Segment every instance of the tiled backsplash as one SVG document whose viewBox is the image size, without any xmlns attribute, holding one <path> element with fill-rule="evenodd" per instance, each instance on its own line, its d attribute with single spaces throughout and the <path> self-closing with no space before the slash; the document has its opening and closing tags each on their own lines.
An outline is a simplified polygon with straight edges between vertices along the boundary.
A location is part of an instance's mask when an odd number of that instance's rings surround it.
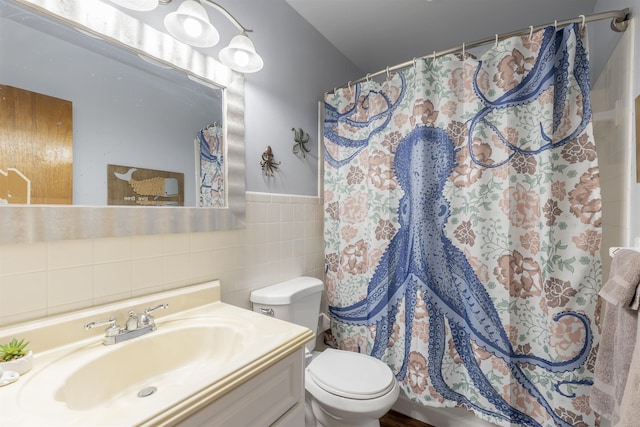
<svg viewBox="0 0 640 427">
<path fill-rule="evenodd" d="M 151 235 L 114 238 L 59 241 L 12 245 L 0 245 L 0 326 L 146 294 L 216 279 L 222 282 L 222 301 L 248 308 L 250 291 L 272 283 L 302 275 L 323 278 L 323 224 L 321 199 L 316 197 L 255 193 L 247 193 L 246 229 L 200 233 Z"/>
</svg>

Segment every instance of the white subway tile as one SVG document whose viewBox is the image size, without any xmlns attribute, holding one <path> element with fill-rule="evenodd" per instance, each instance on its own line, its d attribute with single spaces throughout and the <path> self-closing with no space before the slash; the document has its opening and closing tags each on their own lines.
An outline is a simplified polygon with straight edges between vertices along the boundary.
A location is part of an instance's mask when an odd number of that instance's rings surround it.
<svg viewBox="0 0 640 427">
<path fill-rule="evenodd" d="M 235 262 L 233 258 L 234 253 L 232 249 L 219 249 L 214 251 L 213 252 L 210 261 L 212 264 L 212 270 L 217 272 L 221 272 L 230 271 L 234 269 Z"/>
<path fill-rule="evenodd" d="M 132 237 L 120 237 L 118 238 L 111 238 L 93 239 L 93 245 L 94 263 L 104 263 L 128 260 L 131 259 L 132 251 Z"/>
<path fill-rule="evenodd" d="M 0 248 L 2 255 L 0 258 L 2 274 L 13 274 L 26 273 L 46 270 L 47 266 L 47 243 L 33 243 L 31 244 L 3 245 Z"/>
<path fill-rule="evenodd" d="M 210 232 L 201 232 L 199 233 L 190 233 L 191 241 L 191 245 L 190 247 L 191 251 L 197 251 L 212 250 L 214 246 L 213 234 Z"/>
<path fill-rule="evenodd" d="M 233 237 L 233 246 L 236 247 L 243 247 L 247 244 L 248 236 L 246 227 L 241 229 L 235 230 L 231 232 Z"/>
<path fill-rule="evenodd" d="M 134 294 L 138 294 L 141 290 L 149 288 L 158 288 L 162 289 L 164 282 L 164 257 L 160 256 L 144 258 L 132 260 L 132 290 Z"/>
<path fill-rule="evenodd" d="M 307 221 L 315 221 L 316 217 L 317 205 L 313 204 L 307 204 L 305 205 L 305 209 L 304 220 Z"/>
<path fill-rule="evenodd" d="M 225 248 L 229 248 L 236 245 L 235 239 L 236 241 L 238 231 L 234 230 L 226 230 L 224 231 L 219 231 L 213 232 L 213 249 Z"/>
<path fill-rule="evenodd" d="M 123 297 L 131 296 L 132 282 L 132 260 L 98 264 L 93 266 L 94 303 L 100 304 L 117 300 Z"/>
<path fill-rule="evenodd" d="M 294 239 L 293 242 L 293 253 L 294 257 L 300 256 L 304 256 L 305 255 L 304 250 L 305 252 L 305 243 L 303 239 Z"/>
<path fill-rule="evenodd" d="M 280 242 L 280 254 L 279 254 L 281 259 L 288 259 L 293 257 L 294 255 L 294 249 L 293 240 L 286 240 Z"/>
<path fill-rule="evenodd" d="M 280 204 L 274 203 L 270 203 L 267 207 L 267 221 L 268 223 L 272 223 L 279 222 L 280 220 Z"/>
<path fill-rule="evenodd" d="M 248 258 L 248 252 L 245 245 L 242 247 L 235 247 L 231 249 L 232 257 L 232 267 L 234 270 L 239 269 L 243 269 L 248 263 L 252 263 L 254 261 Z M 217 263 L 215 266 L 216 271 L 220 270 Z"/>
<path fill-rule="evenodd" d="M 304 239 L 307 223 L 302 221 L 298 221 L 293 223 L 293 239 Z"/>
<path fill-rule="evenodd" d="M 247 209 L 247 223 L 262 223 L 267 222 L 267 211 L 268 203 L 251 203 L 251 209 Z"/>
<path fill-rule="evenodd" d="M 84 302 L 91 305 L 93 297 L 93 266 L 88 266 L 84 266 L 51 270 L 48 273 L 48 294 L 47 303 L 49 308 L 59 306 L 65 306 L 71 304 Z"/>
<path fill-rule="evenodd" d="M 132 239 L 132 257 L 135 259 L 162 256 L 164 251 L 164 239 L 163 235 L 160 234 L 156 235 L 148 235 L 134 236 Z"/>
<path fill-rule="evenodd" d="M 177 233 L 175 234 L 164 234 L 164 242 L 163 246 L 165 255 L 174 254 L 182 254 L 190 252 L 191 242 L 189 233 Z"/>
<path fill-rule="evenodd" d="M 176 254 L 174 255 L 168 255 L 164 257 L 164 268 L 165 284 L 171 289 L 179 284 L 188 283 L 190 275 L 190 258 L 189 254 Z"/>
<path fill-rule="evenodd" d="M 280 245 L 279 241 L 274 243 L 269 243 L 266 245 L 267 261 L 270 264 L 275 263 L 279 260 L 280 256 Z"/>
<path fill-rule="evenodd" d="M 37 312 L 46 314 L 47 302 L 47 276 L 46 272 L 33 272 L 28 273 L 9 275 L 4 275 L 1 283 L 2 289 L 2 298 L 0 302 L 3 318 L 7 319 L 9 324 L 24 318 L 20 316 L 27 313 Z"/>
<path fill-rule="evenodd" d="M 280 240 L 283 241 L 291 240 L 293 239 L 293 235 L 294 223 L 292 222 L 282 222 L 278 225 L 280 225 Z"/>
<path fill-rule="evenodd" d="M 293 221 L 294 217 L 294 205 L 290 204 L 280 204 L 280 220 L 283 222 L 289 222 Z"/>
<path fill-rule="evenodd" d="M 48 260 L 48 269 L 56 269 L 92 265 L 93 263 L 93 242 L 89 239 L 83 239 L 81 240 L 57 241 L 49 242 L 47 246 Z"/>
<path fill-rule="evenodd" d="M 206 251 L 192 252 L 190 259 L 190 273 L 192 278 L 212 278 L 214 270 L 214 250 L 208 250 Z"/>
<path fill-rule="evenodd" d="M 259 245 L 267 243 L 267 229 L 265 224 L 255 224 L 252 228 L 251 226 L 250 244 Z"/>
<path fill-rule="evenodd" d="M 267 243 L 271 243 L 280 241 L 281 239 L 280 227 L 280 223 L 270 223 L 265 225 L 267 236 Z"/>
<path fill-rule="evenodd" d="M 301 204 L 295 204 L 294 207 L 294 221 L 298 222 L 306 220 L 305 219 L 305 206 L 307 205 Z"/>
</svg>

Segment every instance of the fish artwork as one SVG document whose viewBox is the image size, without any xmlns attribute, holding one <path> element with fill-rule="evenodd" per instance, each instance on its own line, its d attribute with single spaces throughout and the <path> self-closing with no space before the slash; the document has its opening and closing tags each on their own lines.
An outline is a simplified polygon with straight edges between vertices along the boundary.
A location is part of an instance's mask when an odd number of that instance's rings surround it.
<svg viewBox="0 0 640 427">
<path fill-rule="evenodd" d="M 178 180 L 174 178 L 155 177 L 142 180 L 136 180 L 132 178 L 133 173 L 139 169 L 135 168 L 131 168 L 125 173 L 120 173 L 114 172 L 114 174 L 117 178 L 128 182 L 131 187 L 136 194 L 144 196 L 152 196 L 156 198 L 163 197 L 172 197 L 178 195 Z"/>
</svg>

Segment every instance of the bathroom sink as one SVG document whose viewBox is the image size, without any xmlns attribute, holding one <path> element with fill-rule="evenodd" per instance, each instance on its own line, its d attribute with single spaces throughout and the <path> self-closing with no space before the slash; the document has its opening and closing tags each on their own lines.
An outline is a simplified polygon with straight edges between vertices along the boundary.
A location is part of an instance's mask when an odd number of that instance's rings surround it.
<svg viewBox="0 0 640 427">
<path fill-rule="evenodd" d="M 175 387 L 182 383 L 191 383 L 205 373 L 210 374 L 229 363 L 234 356 L 241 353 L 247 345 L 250 336 L 246 325 L 217 319 L 208 321 L 199 320 L 167 323 L 159 326 L 157 330 L 147 335 L 115 345 L 98 347 L 96 357 L 79 365 L 70 372 L 63 385 L 56 391 L 55 399 L 66 404 L 69 409 L 81 411 L 92 409 L 120 397 L 134 399 L 147 397 L 168 387 Z"/>
<path fill-rule="evenodd" d="M 206 407 L 222 401 L 227 394 L 237 389 L 282 359 L 301 349 L 314 336 L 308 329 L 221 302 L 219 281 L 205 283 L 81 310 L 0 329 L 0 339 L 16 336 L 27 338 L 34 352 L 34 367 L 14 383 L 0 388 L 0 425 L 25 426 L 45 425 L 49 427 L 90 426 L 94 427 L 175 425 Z M 103 345 L 104 331 L 98 328 L 87 331 L 84 325 L 97 319 L 125 318 L 130 310 L 137 312 L 166 303 L 170 308 L 155 318 L 156 330 L 112 345 Z"/>
</svg>

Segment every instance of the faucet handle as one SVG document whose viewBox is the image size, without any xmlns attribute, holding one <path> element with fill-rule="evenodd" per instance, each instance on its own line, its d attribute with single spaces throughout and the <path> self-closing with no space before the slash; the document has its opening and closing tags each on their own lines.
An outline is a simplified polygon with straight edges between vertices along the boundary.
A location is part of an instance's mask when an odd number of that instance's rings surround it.
<svg viewBox="0 0 640 427">
<path fill-rule="evenodd" d="M 152 312 L 162 308 L 163 309 L 167 309 L 168 307 L 168 303 L 164 303 L 156 306 L 152 308 L 147 308 L 144 310 L 144 314 L 148 315 Z"/>
<path fill-rule="evenodd" d="M 140 315 L 139 320 L 139 327 L 143 327 L 147 326 L 152 325 L 152 330 L 155 329 L 155 322 L 154 317 L 150 313 L 161 308 L 164 309 L 168 308 L 168 303 L 164 303 L 152 308 L 146 308 L 143 314 Z"/>
<path fill-rule="evenodd" d="M 86 323 L 84 327 L 86 331 L 96 327 L 105 325 L 109 325 L 105 330 L 108 336 L 109 332 L 118 331 L 120 329 L 117 325 L 117 320 L 115 316 L 111 316 L 108 320 L 104 321 L 95 321 Z"/>
</svg>

